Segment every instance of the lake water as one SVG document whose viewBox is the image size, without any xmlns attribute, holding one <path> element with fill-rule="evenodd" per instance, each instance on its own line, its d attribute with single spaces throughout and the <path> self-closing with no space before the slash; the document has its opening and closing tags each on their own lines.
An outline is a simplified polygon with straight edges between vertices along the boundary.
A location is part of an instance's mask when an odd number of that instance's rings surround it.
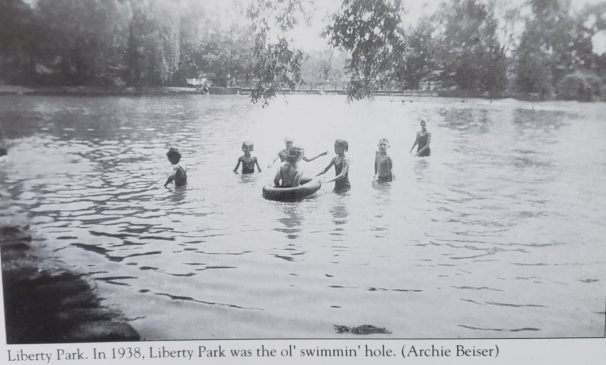
<svg viewBox="0 0 606 365">
<path fill-rule="evenodd" d="M 122 311 L 145 339 L 263 338 L 330 338 L 359 336 L 336 333 L 334 325 L 383 327 L 392 334 L 374 335 L 400 338 L 567 337 L 604 336 L 606 297 L 606 104 L 559 103 L 387 97 L 349 104 L 340 96 L 294 96 L 277 98 L 267 109 L 249 103 L 245 96 L 189 96 L 169 97 L 0 97 L 0 121 L 10 155 L 0 163 L 0 179 L 4 221 L 27 218 L 42 250 L 93 279 L 105 303 Z M 300 204 L 264 201 L 260 189 L 274 178 L 275 166 L 267 169 L 288 136 L 305 148 L 308 157 L 329 149 L 330 155 L 302 165 L 308 175 L 317 173 L 329 163 L 335 137 L 349 140 L 351 191 L 344 195 L 333 194 L 331 183 Z M 395 180 L 391 185 L 373 185 L 373 159 L 380 137 L 390 138 Z M 176 192 L 162 187 L 171 166 L 164 155 L 170 145 L 180 148 L 190 185 Z M 232 174 L 243 140 L 253 140 L 263 173 L 245 177 Z M 431 158 L 415 158 L 408 153 L 423 116 L 433 137 Z"/>
</svg>

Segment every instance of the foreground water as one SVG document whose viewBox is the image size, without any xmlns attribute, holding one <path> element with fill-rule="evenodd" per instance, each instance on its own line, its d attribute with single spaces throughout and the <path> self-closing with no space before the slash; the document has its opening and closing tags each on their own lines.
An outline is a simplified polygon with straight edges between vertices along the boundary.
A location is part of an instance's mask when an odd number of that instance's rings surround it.
<svg viewBox="0 0 606 365">
<path fill-rule="evenodd" d="M 105 303 L 124 311 L 144 339 L 339 337 L 333 325 L 356 326 L 367 324 L 387 329 L 392 337 L 571 337 L 604 336 L 606 297 L 606 143 L 605 104 L 541 103 L 424 98 L 385 98 L 351 104 L 336 96 L 290 96 L 263 109 L 238 96 L 124 97 L 0 97 L 0 122 L 10 150 L 8 159 L 0 163 L 0 184 L 11 206 L 1 213 L 4 219 L 26 217 L 42 240 L 40 247 L 95 280 Z M 349 140 L 352 190 L 346 195 L 333 195 L 331 185 L 299 204 L 264 201 L 260 188 L 273 179 L 274 169 L 265 168 L 281 149 L 284 136 L 294 137 L 310 156 L 331 149 L 335 137 Z M 391 185 L 372 184 L 374 154 L 379 138 L 389 137 L 396 179 Z M 190 186 L 177 192 L 161 187 L 170 168 L 164 153 L 170 145 L 181 148 Z M 253 140 L 264 173 L 246 177 L 232 174 L 243 140 Z M 433 134 L 432 156 L 423 160 L 407 154 L 422 116 Z M 302 166 L 310 175 L 319 172 L 330 160 L 328 156 Z"/>
</svg>

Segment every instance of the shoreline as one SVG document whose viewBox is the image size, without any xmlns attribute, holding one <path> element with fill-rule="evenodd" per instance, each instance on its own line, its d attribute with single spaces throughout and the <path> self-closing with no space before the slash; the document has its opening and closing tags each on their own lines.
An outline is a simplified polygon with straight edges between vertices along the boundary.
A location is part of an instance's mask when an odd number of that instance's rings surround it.
<svg viewBox="0 0 606 365">
<path fill-rule="evenodd" d="M 97 295 L 94 284 L 80 274 L 67 269 L 58 261 L 42 257 L 31 244 L 32 238 L 27 226 L 4 225 L 0 227 L 0 245 L 2 260 L 2 272 L 7 344 L 31 344 L 120 341 L 141 341 L 140 336 L 127 322 L 122 313 L 105 306 Z"/>
<path fill-rule="evenodd" d="M 36 96 L 164 96 L 187 95 L 205 95 L 200 89 L 193 87 L 156 86 L 144 87 L 114 87 L 92 86 L 63 86 L 41 87 L 31 87 L 16 85 L 6 85 L 0 84 L 0 96 L 11 95 Z M 457 90 L 436 90 L 432 91 L 418 90 L 411 90 L 395 91 L 381 90 L 376 92 L 371 96 L 428 97 L 436 97 L 470 99 L 484 99 L 489 100 L 512 99 L 520 101 L 540 102 L 559 101 L 580 101 L 578 100 L 559 99 L 555 97 L 542 97 L 538 94 L 506 93 L 498 97 L 491 97 L 486 93 Z M 277 94 L 283 95 L 347 95 L 346 90 L 336 89 L 324 90 L 320 89 L 300 90 L 282 89 Z M 241 87 L 210 87 L 209 95 L 238 95 L 249 96 L 252 89 Z M 582 102 L 600 102 L 605 100 L 591 100 Z"/>
</svg>

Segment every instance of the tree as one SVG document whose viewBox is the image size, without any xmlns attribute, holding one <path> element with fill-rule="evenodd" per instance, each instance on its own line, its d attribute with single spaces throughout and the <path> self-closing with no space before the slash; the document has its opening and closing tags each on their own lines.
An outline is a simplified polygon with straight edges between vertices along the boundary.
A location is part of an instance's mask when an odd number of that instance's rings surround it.
<svg viewBox="0 0 606 365">
<path fill-rule="evenodd" d="M 418 90 L 422 80 L 428 78 L 436 68 L 434 60 L 434 50 L 435 46 L 432 37 L 435 30 L 435 26 L 431 22 L 430 18 L 424 18 L 419 21 L 416 27 L 409 32 L 407 38 L 407 48 L 403 62 L 399 62 L 398 73 L 398 79 L 404 81 L 406 89 L 411 89 Z"/>
<path fill-rule="evenodd" d="M 325 29 L 324 34 L 332 47 L 341 49 L 351 56 L 347 68 L 350 78 L 347 90 L 349 100 L 366 98 L 380 88 L 383 82 L 396 79 L 397 66 L 404 57 L 405 47 L 405 40 L 401 25 L 401 13 L 402 9 L 401 0 L 343 0 L 339 12 L 332 17 L 332 24 Z"/>
<path fill-rule="evenodd" d="M 564 76 L 574 70 L 579 62 L 577 55 L 570 51 L 570 46 L 573 42 L 574 27 L 572 18 L 569 13 L 570 9 L 570 0 L 530 0 L 532 12 L 532 17 L 528 18 L 521 39 L 520 44 L 516 52 L 516 62 L 515 73 L 517 90 L 523 92 L 538 93 L 545 97 L 553 93 L 554 87 Z"/>
<path fill-rule="evenodd" d="M 89 84 L 104 83 L 115 74 L 115 70 L 122 64 L 123 56 L 126 46 L 126 31 L 128 24 L 128 3 L 116 0 L 39 0 L 35 9 L 36 21 L 39 25 L 36 35 L 39 41 L 39 46 L 35 55 L 37 60 L 60 76 L 57 82 L 64 84 Z"/>
<path fill-rule="evenodd" d="M 493 5 L 480 3 L 476 0 L 454 0 L 449 3 L 442 3 L 440 10 L 434 17 L 438 27 L 438 35 L 436 39 L 436 57 L 440 73 L 439 77 L 444 86 L 455 86 L 461 90 L 479 92 L 487 92 L 495 96 L 503 92 L 506 86 L 506 59 L 503 47 L 496 36 L 497 24 L 494 14 Z"/>
<path fill-rule="evenodd" d="M 573 51 L 578 59 L 577 67 L 600 75 L 606 78 L 606 52 L 599 54 L 594 50 L 594 39 L 597 34 L 606 32 L 606 2 L 588 5 L 574 17 L 574 40 Z"/>
<path fill-rule="evenodd" d="M 336 89 L 339 85 L 343 85 L 345 81 L 344 69 L 346 60 L 345 57 L 342 53 L 331 50 L 324 51 L 315 51 L 307 55 L 302 64 L 301 74 L 303 82 L 312 87 L 321 86 L 328 86 Z"/>
<path fill-rule="evenodd" d="M 226 9 L 211 8 L 208 3 L 193 0 L 189 0 L 186 4 L 181 21 L 180 41 L 181 57 L 178 71 L 175 75 L 174 82 L 178 84 L 183 84 L 187 78 L 207 77 L 214 85 L 227 86 L 231 83 L 236 84 L 240 82 L 249 80 L 252 64 L 252 46 L 251 25 L 241 21 L 245 16 L 241 9 L 228 9 L 232 13 L 236 13 L 240 19 L 231 20 L 231 18 L 220 13 Z"/>
<path fill-rule="evenodd" d="M 131 0 L 132 15 L 128 29 L 128 57 L 127 61 L 129 72 L 129 84 L 134 86 L 151 85 L 164 85 L 169 84 L 179 65 L 180 51 L 180 17 L 182 9 L 169 0 Z"/>
<path fill-rule="evenodd" d="M 27 81 L 28 74 L 32 72 L 31 62 L 36 43 L 34 36 L 35 23 L 34 16 L 32 9 L 21 0 L 0 0 L 0 79 L 9 82 L 22 82 Z"/>
<path fill-rule="evenodd" d="M 283 0 L 273 1 L 257 0 L 249 7 L 248 16 L 252 24 L 254 43 L 252 73 L 254 80 L 254 86 L 250 96 L 253 103 L 261 101 L 265 106 L 271 98 L 275 97 L 277 91 L 283 88 L 295 89 L 301 81 L 301 64 L 304 56 L 302 51 L 291 46 L 286 34 L 306 16 L 305 10 L 300 0 Z"/>
</svg>

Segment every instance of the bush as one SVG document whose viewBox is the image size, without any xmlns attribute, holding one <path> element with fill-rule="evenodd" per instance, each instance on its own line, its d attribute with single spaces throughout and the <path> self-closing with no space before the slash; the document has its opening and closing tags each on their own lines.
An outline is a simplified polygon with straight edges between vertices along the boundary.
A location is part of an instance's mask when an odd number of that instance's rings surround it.
<svg viewBox="0 0 606 365">
<path fill-rule="evenodd" d="M 566 75 L 556 86 L 556 91 L 558 99 L 568 100 L 589 101 L 597 99 L 600 99 L 603 92 L 604 87 L 601 79 L 594 74 L 578 72 Z"/>
</svg>

